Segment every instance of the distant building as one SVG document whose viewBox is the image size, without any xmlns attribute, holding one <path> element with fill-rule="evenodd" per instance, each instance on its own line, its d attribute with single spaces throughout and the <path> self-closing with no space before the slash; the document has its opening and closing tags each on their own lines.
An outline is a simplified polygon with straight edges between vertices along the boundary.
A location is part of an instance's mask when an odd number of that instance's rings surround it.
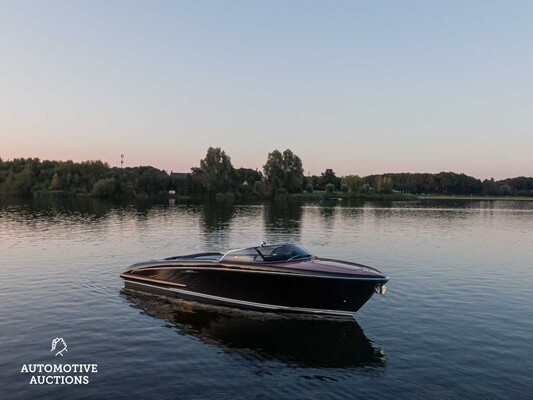
<svg viewBox="0 0 533 400">
<path fill-rule="evenodd" d="M 186 172 L 172 172 L 171 170 L 170 175 L 171 177 L 180 179 L 185 178 L 190 174 Z"/>
<path fill-rule="evenodd" d="M 180 179 L 186 179 L 188 175 L 192 177 L 193 182 L 203 184 L 205 183 L 205 175 L 203 171 L 199 168 L 194 168 L 190 173 L 188 172 L 175 172 L 171 171 L 169 175 L 173 178 Z"/>
</svg>

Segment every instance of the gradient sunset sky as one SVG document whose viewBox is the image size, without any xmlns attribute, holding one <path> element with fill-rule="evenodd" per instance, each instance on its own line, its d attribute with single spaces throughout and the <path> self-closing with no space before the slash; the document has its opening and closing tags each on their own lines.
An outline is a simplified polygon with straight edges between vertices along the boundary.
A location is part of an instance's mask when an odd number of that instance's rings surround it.
<svg viewBox="0 0 533 400">
<path fill-rule="evenodd" d="M 198 164 L 209 146 L 220 146 L 231 156 L 234 166 L 261 168 L 270 150 L 290 148 L 303 159 L 305 171 L 317 174 L 330 167 L 339 175 L 396 172 L 463 172 L 481 178 L 533 175 L 533 2 L 499 1 L 382 1 L 378 2 L 334 1 L 212 1 L 0 1 L 0 158 L 31 157 L 44 159 L 103 160 L 118 166 L 123 152 L 127 166 L 152 165 L 166 170 L 185 171 Z"/>
</svg>

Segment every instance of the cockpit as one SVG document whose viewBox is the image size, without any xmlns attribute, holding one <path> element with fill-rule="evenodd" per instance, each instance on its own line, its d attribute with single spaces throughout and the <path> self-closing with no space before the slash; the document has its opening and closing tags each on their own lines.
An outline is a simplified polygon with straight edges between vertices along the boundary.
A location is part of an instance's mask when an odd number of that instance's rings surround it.
<svg viewBox="0 0 533 400">
<path fill-rule="evenodd" d="M 220 262 L 287 262 L 295 260 L 315 258 L 313 255 L 300 245 L 293 243 L 288 244 L 270 245 L 261 244 L 261 246 L 234 250 L 229 251 L 220 258 Z"/>
</svg>

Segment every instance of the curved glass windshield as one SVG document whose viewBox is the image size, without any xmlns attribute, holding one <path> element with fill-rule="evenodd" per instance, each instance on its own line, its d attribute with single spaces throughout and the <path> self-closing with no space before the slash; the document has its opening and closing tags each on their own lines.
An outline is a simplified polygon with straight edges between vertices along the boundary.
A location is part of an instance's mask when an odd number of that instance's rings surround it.
<svg viewBox="0 0 533 400">
<path fill-rule="evenodd" d="M 285 244 L 281 245 L 263 246 L 256 249 L 261 255 L 265 261 L 269 262 L 286 261 L 313 257 L 314 256 L 298 244 Z"/>
<path fill-rule="evenodd" d="M 227 253 L 221 258 L 221 261 L 246 262 L 262 262 L 263 260 L 261 256 L 254 247 L 251 248 L 234 250 Z"/>
<path fill-rule="evenodd" d="M 219 261 L 240 262 L 282 262 L 315 257 L 298 244 L 282 244 L 280 245 L 273 245 L 233 250 L 226 253 Z"/>
</svg>

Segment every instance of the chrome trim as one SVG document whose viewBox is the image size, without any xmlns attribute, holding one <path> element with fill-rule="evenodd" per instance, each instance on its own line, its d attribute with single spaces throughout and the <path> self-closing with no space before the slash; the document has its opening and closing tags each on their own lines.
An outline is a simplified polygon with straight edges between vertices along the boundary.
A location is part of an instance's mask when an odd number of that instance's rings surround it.
<svg viewBox="0 0 533 400">
<path fill-rule="evenodd" d="M 131 277 L 134 277 L 134 279 L 145 280 L 145 281 L 156 282 L 161 282 L 161 284 L 165 284 L 183 287 L 187 287 L 187 285 L 185 284 L 177 283 L 164 280 L 154 279 L 136 275 L 126 274 L 120 274 L 120 275 L 123 279 L 127 279 Z"/>
<path fill-rule="evenodd" d="M 218 261 L 219 262 L 227 255 L 230 253 L 237 251 L 239 251 L 249 249 L 248 247 L 246 248 L 239 248 L 230 250 L 223 254 Z"/>
<path fill-rule="evenodd" d="M 238 304 L 261 308 L 272 310 L 281 311 L 301 312 L 306 313 L 335 315 L 346 316 L 352 316 L 355 311 L 347 311 L 333 310 L 319 309 L 295 307 L 252 302 L 234 299 L 194 292 L 180 289 L 168 288 L 137 282 L 128 281 L 132 283 L 156 288 L 198 297 L 230 303 Z"/>
<path fill-rule="evenodd" d="M 358 280 L 367 281 L 380 281 L 387 280 L 388 282 L 388 277 L 363 277 L 337 276 L 317 275 L 307 274 L 293 273 L 279 272 L 269 271 L 251 270 L 235 268 L 221 268 L 203 267 L 199 267 L 198 272 L 209 270 L 229 272 L 240 272 L 262 274 L 284 275 L 298 277 L 308 277 L 315 278 L 336 279 Z M 163 269 L 188 270 L 183 272 L 190 272 L 191 268 L 190 266 L 186 267 L 176 266 L 172 266 L 168 267 L 160 267 L 156 269 Z M 152 270 L 154 266 L 146 266 L 145 268 L 141 267 L 134 271 L 148 271 Z"/>
</svg>

